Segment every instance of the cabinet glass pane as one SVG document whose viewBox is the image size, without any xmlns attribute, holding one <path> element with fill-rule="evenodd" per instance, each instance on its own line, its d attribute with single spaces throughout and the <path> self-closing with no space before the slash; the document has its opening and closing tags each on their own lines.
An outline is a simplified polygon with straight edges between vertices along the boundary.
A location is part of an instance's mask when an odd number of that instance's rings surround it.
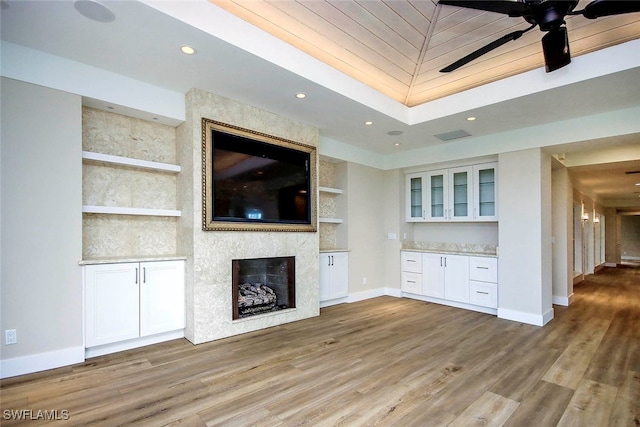
<svg viewBox="0 0 640 427">
<path fill-rule="evenodd" d="M 417 218 L 422 216 L 422 178 L 412 178 L 410 181 L 410 193 L 411 213 L 411 217 Z"/>
<path fill-rule="evenodd" d="M 435 175 L 431 177 L 430 187 L 431 191 L 431 217 L 444 217 L 444 175 Z"/>
<path fill-rule="evenodd" d="M 481 216 L 495 216 L 495 169 L 485 169 L 479 171 L 479 214 Z"/>
<path fill-rule="evenodd" d="M 468 216 L 468 181 L 467 172 L 453 173 L 453 183 L 454 181 L 453 196 L 454 203 L 453 210 L 453 214 L 455 217 Z"/>
</svg>

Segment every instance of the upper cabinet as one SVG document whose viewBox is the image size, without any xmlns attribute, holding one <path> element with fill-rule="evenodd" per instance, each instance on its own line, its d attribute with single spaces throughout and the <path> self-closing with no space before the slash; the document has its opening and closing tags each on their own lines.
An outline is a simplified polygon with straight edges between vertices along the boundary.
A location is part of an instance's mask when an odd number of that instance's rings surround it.
<svg viewBox="0 0 640 427">
<path fill-rule="evenodd" d="M 478 221 L 497 221 L 497 163 L 485 164 L 406 174 L 406 218 L 408 222 Z"/>
<path fill-rule="evenodd" d="M 474 205 L 474 219 L 477 221 L 498 221 L 497 184 L 497 162 L 473 166 L 474 182 L 473 193 Z"/>
</svg>

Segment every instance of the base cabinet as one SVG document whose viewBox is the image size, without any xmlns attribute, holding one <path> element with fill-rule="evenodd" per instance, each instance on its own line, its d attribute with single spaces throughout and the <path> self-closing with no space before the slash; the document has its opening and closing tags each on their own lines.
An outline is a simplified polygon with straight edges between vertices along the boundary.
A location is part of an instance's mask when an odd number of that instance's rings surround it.
<svg viewBox="0 0 640 427">
<path fill-rule="evenodd" d="M 401 251 L 401 290 L 409 294 L 431 298 L 430 301 L 464 307 L 477 310 L 492 309 L 497 308 L 497 258 L 487 257 L 408 251 Z"/>
<path fill-rule="evenodd" d="M 324 253 L 320 253 L 320 269 L 319 273 L 320 279 L 320 301 L 327 301 L 348 296 L 348 252 L 328 252 Z"/>
<path fill-rule="evenodd" d="M 177 261 L 164 261 L 86 265 L 84 273 L 85 295 L 85 347 L 98 346 L 185 328 L 184 261 Z"/>
</svg>

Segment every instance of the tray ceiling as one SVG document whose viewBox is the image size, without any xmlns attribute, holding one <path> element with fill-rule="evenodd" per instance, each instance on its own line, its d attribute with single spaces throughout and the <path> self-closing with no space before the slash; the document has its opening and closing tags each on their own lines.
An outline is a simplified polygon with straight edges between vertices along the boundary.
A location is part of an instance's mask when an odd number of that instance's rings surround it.
<svg viewBox="0 0 640 427">
<path fill-rule="evenodd" d="M 407 106 L 412 107 L 465 90 L 544 66 L 540 40 L 544 34 L 537 29 L 451 73 L 439 73 L 440 69 L 509 32 L 527 28 L 528 24 L 521 18 L 511 18 L 501 14 L 441 5 L 434 0 L 392 0 L 384 1 L 362 0 L 288 0 L 209 0 L 220 7 L 397 101 Z M 572 58 L 640 37 L 640 13 L 589 20 L 580 15 L 566 18 Z M 581 0 L 576 9 L 582 9 L 591 0 Z"/>
</svg>

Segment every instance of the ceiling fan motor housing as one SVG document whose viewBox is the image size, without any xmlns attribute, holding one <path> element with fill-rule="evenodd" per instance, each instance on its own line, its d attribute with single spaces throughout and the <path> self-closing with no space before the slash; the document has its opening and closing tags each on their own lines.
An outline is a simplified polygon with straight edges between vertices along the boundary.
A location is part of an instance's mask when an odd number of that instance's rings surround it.
<svg viewBox="0 0 640 427">
<path fill-rule="evenodd" d="M 525 20 L 531 24 L 537 24 L 542 31 L 551 31 L 559 28 L 565 23 L 564 19 L 567 14 L 575 8 L 579 1 L 557 1 L 551 0 L 549 1 L 543 1 L 534 5 L 532 9 L 532 13 L 524 16 Z"/>
</svg>

